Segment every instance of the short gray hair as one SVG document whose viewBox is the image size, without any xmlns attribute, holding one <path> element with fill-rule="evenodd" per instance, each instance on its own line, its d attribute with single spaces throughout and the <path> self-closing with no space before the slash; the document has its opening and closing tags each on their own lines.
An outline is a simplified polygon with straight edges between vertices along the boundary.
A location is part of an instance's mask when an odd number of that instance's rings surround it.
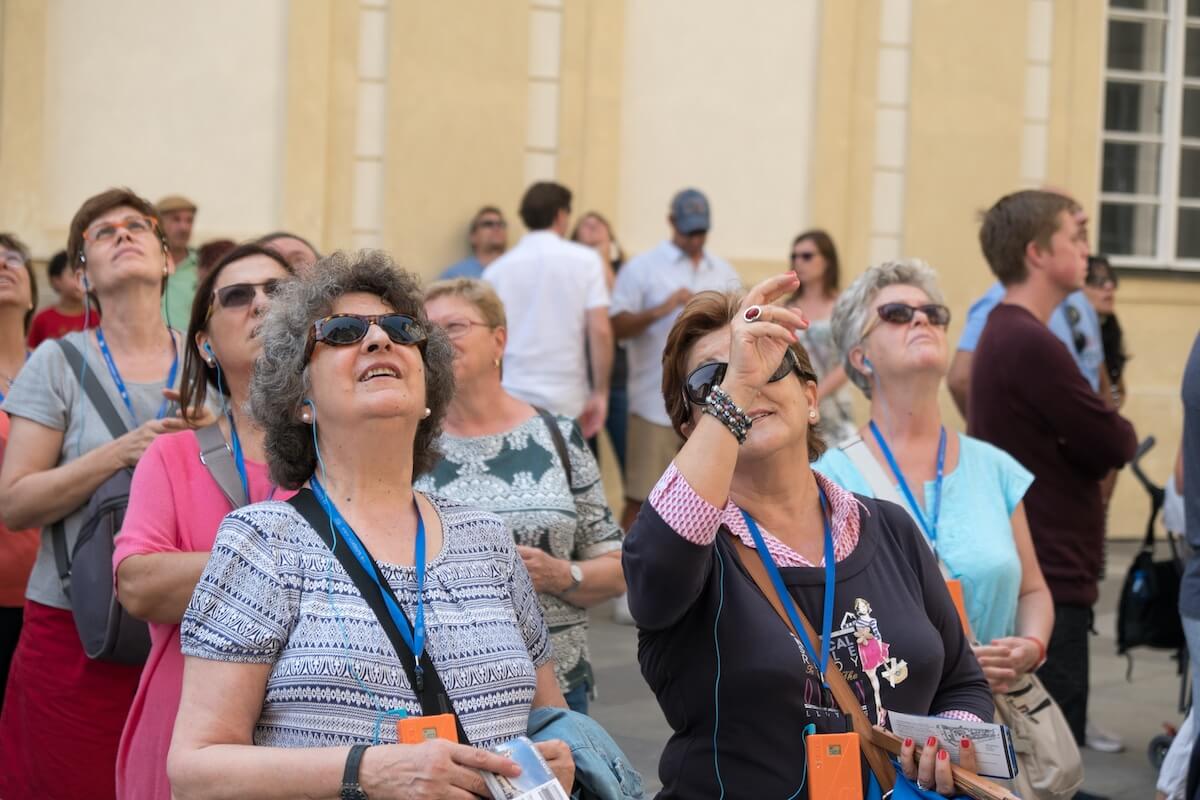
<svg viewBox="0 0 1200 800">
<path fill-rule="evenodd" d="M 396 312 L 413 316 L 429 334 L 423 353 L 426 387 L 426 404 L 432 413 L 418 424 L 413 446 L 413 478 L 429 471 L 441 456 L 435 447 L 445 412 L 453 393 L 452 348 L 444 333 L 428 322 L 423 309 L 423 294 L 415 276 L 398 268 L 389 255 L 381 251 L 364 250 L 352 255 L 339 251 L 319 260 L 311 271 L 282 285 L 275 295 L 260 331 L 263 349 L 251 379 L 249 404 L 251 416 L 265 432 L 265 450 L 272 481 L 286 489 L 298 489 L 314 472 L 317 462 L 312 428 L 298 419 L 311 385 L 305 355 L 309 334 L 315 321 L 331 314 L 336 299 L 346 294 L 360 292 L 376 295 Z"/>
<path fill-rule="evenodd" d="M 834 341 L 848 377 L 869 399 L 871 395 L 869 378 L 850 363 L 849 352 L 862 341 L 863 333 L 872 317 L 874 300 L 883 288 L 893 285 L 908 285 L 922 290 L 932 303 L 943 304 L 944 298 L 938 286 L 936 271 L 929 265 L 920 259 L 903 259 L 872 266 L 841 293 L 833 308 L 831 322 Z"/>
</svg>

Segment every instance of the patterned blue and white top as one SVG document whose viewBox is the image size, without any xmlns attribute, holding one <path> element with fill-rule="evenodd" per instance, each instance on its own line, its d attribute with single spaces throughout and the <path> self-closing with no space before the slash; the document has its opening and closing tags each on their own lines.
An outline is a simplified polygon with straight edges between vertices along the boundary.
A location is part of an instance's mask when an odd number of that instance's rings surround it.
<svg viewBox="0 0 1200 800">
<path fill-rule="evenodd" d="M 181 640 L 184 655 L 212 660 L 272 665 L 253 741 L 259 746 L 318 747 L 373 741 L 378 730 L 381 743 L 397 741 L 393 718 L 383 719 L 382 713 L 398 707 L 415 716 L 422 711 L 389 638 L 337 559 L 299 513 L 290 504 L 269 500 L 234 511 L 222 521 L 210 558 L 182 621 Z M 535 670 L 552 658 L 547 629 L 533 587 L 506 526 L 494 515 L 440 498 L 429 497 L 442 520 L 443 549 L 428 562 L 424 589 L 427 649 L 472 745 L 487 747 L 525 733 L 536 682 Z M 380 562 L 380 567 L 410 619 L 415 615 L 416 587 L 415 568 Z"/>
</svg>

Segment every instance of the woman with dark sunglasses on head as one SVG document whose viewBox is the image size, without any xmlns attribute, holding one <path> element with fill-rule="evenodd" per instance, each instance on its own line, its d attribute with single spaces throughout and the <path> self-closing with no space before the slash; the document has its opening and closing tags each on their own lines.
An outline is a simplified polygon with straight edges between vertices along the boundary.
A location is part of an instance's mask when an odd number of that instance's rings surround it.
<svg viewBox="0 0 1200 800">
<path fill-rule="evenodd" d="M 265 461 L 264 432 L 249 416 L 246 408 L 252 369 L 262 349 L 259 326 L 276 289 L 294 270 L 278 253 L 255 244 L 244 244 L 227 253 L 201 281 L 191 308 L 180 393 L 185 419 L 207 418 L 209 397 L 221 405 L 220 421 L 206 429 L 161 436 L 147 449 L 134 473 L 128 511 L 116 542 L 113 560 L 119 600 L 130 613 L 150 623 L 151 649 L 122 735 L 117 760 L 117 797 L 121 799 L 169 800 L 172 794 L 165 767 L 181 691 L 183 657 L 180 648 L 180 621 L 207 561 L 220 523 L 227 512 L 248 503 L 292 495 L 272 484 Z"/>
<path fill-rule="evenodd" d="M 25 621 L 11 669 L 0 729 L 0 797 L 113 797 L 113 768 L 119 735 L 142 667 L 86 657 L 53 549 L 57 537 L 70 554 L 78 539 L 89 499 L 108 479 L 135 464 L 156 436 L 188 427 L 173 411 L 180 355 L 177 338 L 161 320 L 161 294 L 172 265 L 151 204 L 128 189 L 112 189 L 85 200 L 70 223 L 67 248 L 70 261 L 82 274 L 85 291 L 104 308 L 103 325 L 41 343 L 6 396 L 4 409 L 11 417 L 10 436 L 0 476 L 0 510 L 9 529 L 42 527 L 42 543 L 26 593 Z M 96 380 L 128 432 L 115 437 L 81 387 L 81 379 Z M 73 348 L 84 360 L 77 371 L 63 346 Z"/>
<path fill-rule="evenodd" d="M 1123 406 L 1126 396 L 1124 370 L 1129 357 L 1126 352 L 1123 331 L 1115 313 L 1115 298 L 1120 280 L 1105 255 L 1088 256 L 1088 270 L 1083 292 L 1099 317 L 1104 357 L 1104 367 L 1107 374 L 1113 406 L 1119 409 Z"/>
<path fill-rule="evenodd" d="M 849 378 L 870 400 L 871 418 L 856 437 L 824 455 L 814 467 L 854 493 L 895 501 L 911 515 L 931 548 L 960 584 L 978 659 L 994 692 L 1005 692 L 1020 675 L 1034 671 L 1044 659 L 1054 619 L 1053 603 L 1035 554 L 1022 500 L 1034 477 L 1011 456 L 991 445 L 945 427 L 938 397 L 948 366 L 947 329 L 950 319 L 932 268 L 919 260 L 901 260 L 869 268 L 842 295 L 833 312 L 833 331 Z"/>
<path fill-rule="evenodd" d="M 183 690 L 167 769 L 177 798 L 234 797 L 466 797 L 488 793 L 478 769 L 514 777 L 517 764 L 483 749 L 525 733 L 531 706 L 565 705 L 555 680 L 548 635 L 533 587 L 505 524 L 490 513 L 413 491 L 413 481 L 432 467 L 438 456 L 435 445 L 453 388 L 452 350 L 445 334 L 427 324 L 417 281 L 379 251 L 333 254 L 279 290 L 261 327 L 262 352 L 250 383 L 250 416 L 264 431 L 264 450 L 274 484 L 299 493 L 286 503 L 276 498 L 227 515 L 182 622 Z M 572 786 L 573 763 L 566 745 L 551 741 L 539 746 L 562 784 Z"/>
<path fill-rule="evenodd" d="M 907 515 L 893 506 L 850 494 L 810 468 L 825 447 L 813 428 L 818 421 L 815 375 L 793 332 L 808 325 L 800 312 L 772 304 L 797 287 L 792 273 L 766 280 L 744 296 L 706 291 L 693 297 L 673 326 L 664 355 L 663 394 L 674 428 L 687 442 L 653 491 L 626 539 L 623 555 L 630 609 L 640 630 L 639 663 L 674 731 L 659 763 L 664 797 L 808 797 L 805 756 L 808 724 L 818 733 L 845 732 L 846 719 L 824 687 L 821 676 L 839 668 L 872 722 L 883 722 L 885 710 L 991 720 L 992 700 L 932 555 Z M 910 740 L 901 758 L 907 773 L 927 787 L 950 794 L 950 764 L 938 747 L 926 747 L 918 763 Z M 799 610 L 821 634 L 802 645 L 780 615 Z M 757 576 L 775 572 L 787 591 L 762 590 Z M 974 761 L 969 747 L 963 764 Z"/>
</svg>

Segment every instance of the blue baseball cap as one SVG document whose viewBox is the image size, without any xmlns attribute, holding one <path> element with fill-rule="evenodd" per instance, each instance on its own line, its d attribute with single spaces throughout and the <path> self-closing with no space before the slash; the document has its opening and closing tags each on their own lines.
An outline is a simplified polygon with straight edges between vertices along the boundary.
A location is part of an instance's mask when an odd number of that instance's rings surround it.
<svg viewBox="0 0 1200 800">
<path fill-rule="evenodd" d="M 688 188 L 677 193 L 671 203 L 670 212 L 675 228 L 681 233 L 687 235 L 709 230 L 711 226 L 710 209 L 706 196 L 698 190 L 693 188 Z"/>
</svg>

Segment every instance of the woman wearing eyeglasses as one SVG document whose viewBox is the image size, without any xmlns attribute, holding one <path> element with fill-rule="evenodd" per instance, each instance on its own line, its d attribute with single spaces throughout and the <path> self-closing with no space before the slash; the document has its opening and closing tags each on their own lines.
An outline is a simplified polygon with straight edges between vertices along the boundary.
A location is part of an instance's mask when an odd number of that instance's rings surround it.
<svg viewBox="0 0 1200 800">
<path fill-rule="evenodd" d="M 250 383 L 250 416 L 262 429 L 271 480 L 283 489 L 300 490 L 291 500 L 262 502 L 230 513 L 221 524 L 208 562 L 182 621 L 183 690 L 167 769 L 176 798 L 231 797 L 463 797 L 488 794 L 477 769 L 515 776 L 515 763 L 482 749 L 525 733 L 530 707 L 565 704 L 554 677 L 548 634 L 532 584 L 505 525 L 494 515 L 413 490 L 413 480 L 430 470 L 438 456 L 435 445 L 453 388 L 452 350 L 443 332 L 427 325 L 416 280 L 379 251 L 334 254 L 279 290 L 261 327 L 262 352 Z M 565 744 L 539 744 L 563 785 L 572 785 L 573 763 Z"/>
<path fill-rule="evenodd" d="M 68 553 L 74 549 L 89 498 L 114 473 L 133 467 L 158 434 L 187 427 L 172 411 L 180 355 L 176 338 L 162 321 L 160 307 L 163 288 L 171 264 L 150 203 L 126 189 L 112 189 L 86 200 L 71 222 L 68 241 L 69 262 L 82 272 L 85 290 L 104 307 L 103 325 L 39 345 L 8 394 L 4 407 L 11 418 L 10 438 L 0 476 L 0 510 L 9 529 L 42 527 L 42 545 L 26 591 L 25 621 L 12 666 L 0 728 L 0 797 L 114 797 L 113 772 L 118 740 L 142 667 L 88 659 L 84 653 L 54 555 L 53 541 L 58 527 Z M 81 389 L 81 378 L 98 381 L 128 432 L 115 438 Z M 77 371 L 69 362 L 62 343 L 82 354 L 84 367 Z"/>
<path fill-rule="evenodd" d="M 429 286 L 424 307 L 430 321 L 446 331 L 454 350 L 455 391 L 438 445 L 444 456 L 418 483 L 419 488 L 496 513 L 508 524 L 537 593 L 550 631 L 558 683 L 570 708 L 585 714 L 595 685 L 587 642 L 587 609 L 625 592 L 620 560 L 621 533 L 606 502 L 598 465 L 574 420 L 539 410 L 507 393 L 501 385 L 501 362 L 506 340 L 505 309 L 489 284 L 469 279 L 454 279 Z"/>
<path fill-rule="evenodd" d="M 29 356 L 25 346 L 37 303 L 37 286 L 28 249 L 14 234 L 0 232 L 0 404 L 10 391 L 13 383 Z M 0 522 L 0 694 L 4 690 L 11 661 L 22 626 L 26 587 L 39 547 L 39 533 L 36 529 L 10 530 Z M 9 416 L 0 410 L 0 461 L 2 461 L 9 430 Z"/>
<path fill-rule="evenodd" d="M 951 580 L 960 580 L 971 631 L 978 643 L 974 651 L 993 690 L 1002 693 L 1021 675 L 1035 670 L 1043 662 L 1054 619 L 1053 603 L 1035 554 L 1022 500 L 1034 476 L 1014 459 L 994 446 L 947 428 L 940 412 L 939 391 L 948 368 L 947 329 L 950 319 L 932 268 L 919 260 L 904 260 L 871 267 L 845 291 L 832 312 L 834 334 L 850 379 L 870 400 L 871 418 L 856 438 L 825 454 L 814 467 L 854 493 L 894 500 L 912 516 L 932 551 L 947 567 Z"/>
<path fill-rule="evenodd" d="M 761 282 L 744 297 L 708 291 L 694 296 L 673 325 L 664 355 L 663 394 L 674 428 L 687 441 L 652 493 L 626 539 L 623 555 L 630 609 L 639 628 L 639 663 L 674 732 L 659 762 L 664 797 L 808 797 L 805 757 L 808 724 L 818 733 L 845 732 L 846 719 L 824 688 L 822 678 L 838 668 L 873 722 L 883 722 L 885 710 L 991 720 L 992 700 L 933 557 L 910 518 L 899 508 L 850 494 L 810 468 L 824 447 L 814 428 L 819 419 L 813 371 L 793 332 L 807 325 L 801 313 L 772 304 L 796 290 L 797 278 L 790 273 Z M 952 781 L 945 751 L 926 746 L 918 762 L 909 740 L 901 758 L 906 772 L 924 786 L 949 795 Z M 781 615 L 801 612 L 820 634 L 815 641 L 798 642 Z M 764 589 L 750 571 L 776 572 L 785 590 Z"/>
<path fill-rule="evenodd" d="M 218 527 L 225 514 L 239 506 L 276 497 L 285 499 L 293 493 L 273 486 L 265 463 L 264 432 L 248 415 L 246 407 L 252 368 L 262 349 L 258 333 L 272 294 L 294 271 L 281 255 L 260 245 L 244 244 L 227 253 L 200 282 L 190 314 L 180 392 L 183 415 L 190 420 L 207 417 L 206 403 L 211 396 L 223 407 L 214 439 L 193 430 L 159 437 L 147 450 L 134 473 L 129 506 L 113 556 L 119 600 L 131 614 L 150 623 L 151 649 L 121 738 L 116 775 L 118 799 L 169 800 L 172 794 L 165 767 L 179 701 L 183 669 L 179 631 L 184 611 L 208 559 Z M 206 465 L 225 465 L 222 486 Z"/>
<path fill-rule="evenodd" d="M 801 233 L 793 240 L 790 257 L 792 270 L 799 280 L 799 285 L 785 303 L 788 307 L 802 309 L 810 327 L 796 332 L 800 343 L 809 354 L 818 380 L 818 402 L 821 417 L 817 430 L 828 444 L 835 444 L 853 435 L 855 428 L 852 405 L 846 389 L 847 379 L 833 342 L 830 320 L 833 305 L 839 295 L 840 271 L 838 254 L 833 240 L 824 230 L 812 229 Z"/>
</svg>

